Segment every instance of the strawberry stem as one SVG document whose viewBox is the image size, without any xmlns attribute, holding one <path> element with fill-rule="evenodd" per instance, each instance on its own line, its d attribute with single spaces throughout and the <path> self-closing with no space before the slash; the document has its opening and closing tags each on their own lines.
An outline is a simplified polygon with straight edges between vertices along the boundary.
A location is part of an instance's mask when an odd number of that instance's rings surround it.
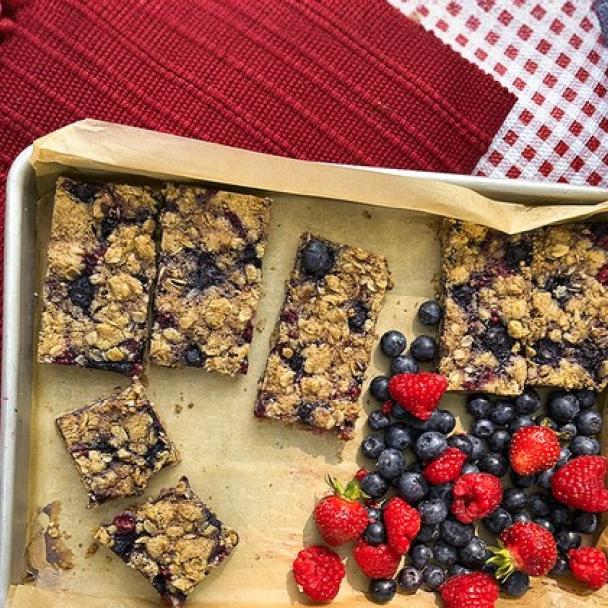
<svg viewBox="0 0 608 608">
<path fill-rule="evenodd" d="M 487 563 L 498 567 L 495 576 L 499 580 L 504 581 L 514 572 L 517 570 L 517 566 L 511 551 L 505 547 L 501 543 L 499 547 L 488 547 L 488 549 L 495 555 L 487 560 Z"/>
<path fill-rule="evenodd" d="M 336 478 L 327 475 L 326 481 L 333 490 L 335 494 L 349 501 L 355 501 L 362 498 L 369 498 L 360 488 L 358 482 L 354 479 L 348 482 L 346 486 Z"/>
</svg>

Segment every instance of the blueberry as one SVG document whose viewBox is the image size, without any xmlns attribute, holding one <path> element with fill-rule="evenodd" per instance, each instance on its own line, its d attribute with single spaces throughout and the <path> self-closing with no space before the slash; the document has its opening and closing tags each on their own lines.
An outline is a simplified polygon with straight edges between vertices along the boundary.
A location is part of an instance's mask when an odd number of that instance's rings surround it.
<svg viewBox="0 0 608 608">
<path fill-rule="evenodd" d="M 434 557 L 434 554 L 432 548 L 424 544 L 415 544 L 410 551 L 410 558 L 414 566 L 419 569 L 423 569 L 426 565 L 432 561 Z"/>
<path fill-rule="evenodd" d="M 99 185 L 88 182 L 66 182 L 66 188 L 71 194 L 84 203 L 90 204 L 94 201 L 99 191 Z"/>
<path fill-rule="evenodd" d="M 472 463 L 468 462 L 466 462 L 463 466 L 461 470 L 461 475 L 479 473 L 480 471 L 478 466 Z"/>
<path fill-rule="evenodd" d="M 405 460 L 401 451 L 393 448 L 387 448 L 379 456 L 377 462 L 377 472 L 386 479 L 390 480 L 402 474 L 405 466 Z"/>
<path fill-rule="evenodd" d="M 570 441 L 577 436 L 577 426 L 573 423 L 568 423 L 561 426 L 558 431 L 560 433 L 562 441 Z"/>
<path fill-rule="evenodd" d="M 595 410 L 588 409 L 583 411 L 576 417 L 575 422 L 578 434 L 587 436 L 599 433 L 602 427 L 602 416 Z"/>
<path fill-rule="evenodd" d="M 538 474 L 537 479 L 537 485 L 544 489 L 549 489 L 551 486 L 551 479 L 555 472 L 555 466 L 549 469 L 542 472 Z"/>
<path fill-rule="evenodd" d="M 520 512 L 522 513 L 515 513 L 515 515 L 513 515 L 513 523 L 516 524 L 529 524 L 532 520 L 532 519 L 529 514 L 524 511 Z"/>
<path fill-rule="evenodd" d="M 389 378 L 385 376 L 377 376 L 371 381 L 370 386 L 370 392 L 373 397 L 378 400 L 382 402 L 386 401 L 390 399 L 388 388 Z"/>
<path fill-rule="evenodd" d="M 431 486 L 428 495 L 429 500 L 435 499 L 439 499 L 445 504 L 448 509 L 450 509 L 452 502 L 452 492 L 453 484 L 449 483 Z"/>
<path fill-rule="evenodd" d="M 500 477 L 506 474 L 509 468 L 508 460 L 501 454 L 494 452 L 490 452 L 480 459 L 478 465 L 481 471 Z"/>
<path fill-rule="evenodd" d="M 372 473 L 367 475 L 361 480 L 360 485 L 361 490 L 371 498 L 378 499 L 382 497 L 388 490 L 388 486 L 385 480 L 379 475 L 375 473 Z"/>
<path fill-rule="evenodd" d="M 459 550 L 459 561 L 466 567 L 477 570 L 482 568 L 488 557 L 488 551 L 485 543 L 480 537 L 475 537 Z"/>
<path fill-rule="evenodd" d="M 415 446 L 415 453 L 420 460 L 432 460 L 440 456 L 447 448 L 447 440 L 442 434 L 434 431 L 430 431 L 422 434 L 417 440 Z"/>
<path fill-rule="evenodd" d="M 528 499 L 526 493 L 521 489 L 515 488 L 507 488 L 503 494 L 502 506 L 512 513 L 515 513 L 523 510 L 527 507 Z"/>
<path fill-rule="evenodd" d="M 376 521 L 369 523 L 363 534 L 363 537 L 366 543 L 374 546 L 386 542 L 386 537 L 384 525 L 379 521 Z"/>
<path fill-rule="evenodd" d="M 225 281 L 225 276 L 223 271 L 217 266 L 216 261 L 213 255 L 207 252 L 201 251 L 196 254 L 196 269 L 191 278 L 192 286 L 198 290 L 203 291 L 212 286 L 217 285 Z"/>
<path fill-rule="evenodd" d="M 437 421 L 435 430 L 445 435 L 451 433 L 454 429 L 456 424 L 456 420 L 454 416 L 450 411 L 446 410 L 435 410 L 437 413 Z"/>
<path fill-rule="evenodd" d="M 390 368 L 391 375 L 406 374 L 413 374 L 418 373 L 419 369 L 417 361 L 409 354 L 397 356 L 391 361 Z"/>
<path fill-rule="evenodd" d="M 471 434 L 476 437 L 482 439 L 486 439 L 492 435 L 495 431 L 494 424 L 488 419 L 477 419 L 473 424 L 471 428 Z"/>
<path fill-rule="evenodd" d="M 369 459 L 376 460 L 386 447 L 383 437 L 380 435 L 368 435 L 363 441 L 361 445 L 361 451 L 364 456 Z"/>
<path fill-rule="evenodd" d="M 413 416 L 412 415 L 408 421 L 409 426 L 413 429 L 419 433 L 422 433 L 430 431 L 438 431 L 441 423 L 442 415 L 440 410 L 434 410 L 431 415 L 427 420 L 421 420 Z"/>
<path fill-rule="evenodd" d="M 459 575 L 471 573 L 471 570 L 460 564 L 456 563 L 449 567 L 447 573 L 447 577 L 448 579 Z"/>
<path fill-rule="evenodd" d="M 326 275 L 331 269 L 334 263 L 335 257 L 334 251 L 325 243 L 315 239 L 311 239 L 304 248 L 301 254 L 302 264 L 306 272 L 314 277 L 320 278 Z"/>
<path fill-rule="evenodd" d="M 572 518 L 572 527 L 574 531 L 586 534 L 592 534 L 597 530 L 598 524 L 598 515 L 594 513 L 580 511 L 576 511 Z"/>
<path fill-rule="evenodd" d="M 555 538 L 557 546 L 559 552 L 563 553 L 567 553 L 570 549 L 574 549 L 580 547 L 582 541 L 582 537 L 580 533 L 568 530 L 561 530 L 556 533 Z"/>
<path fill-rule="evenodd" d="M 399 572 L 397 580 L 400 589 L 407 593 L 414 593 L 422 586 L 423 579 L 421 571 L 412 566 L 407 566 Z"/>
<path fill-rule="evenodd" d="M 550 570 L 549 575 L 553 577 L 560 577 L 568 574 L 569 570 L 568 562 L 563 556 L 558 556 L 555 566 Z"/>
<path fill-rule="evenodd" d="M 483 440 L 473 435 L 468 436 L 472 448 L 471 452 L 469 456 L 471 461 L 475 462 L 487 454 L 487 447 Z"/>
<path fill-rule="evenodd" d="M 470 456 L 473 448 L 470 441 L 468 436 L 462 433 L 458 433 L 451 436 L 447 440 L 450 447 L 456 448 L 460 450 L 469 456 Z"/>
<path fill-rule="evenodd" d="M 363 302 L 357 300 L 352 303 L 348 320 L 348 324 L 351 331 L 355 333 L 360 333 L 364 330 L 365 323 L 368 319 L 369 309 Z"/>
<path fill-rule="evenodd" d="M 397 588 L 397 583 L 392 579 L 376 579 L 370 581 L 369 590 L 369 596 L 374 602 L 383 604 L 392 600 L 395 595 Z"/>
<path fill-rule="evenodd" d="M 184 355 L 184 360 L 187 366 L 194 367 L 203 367 L 205 360 L 205 356 L 197 345 L 192 344 L 186 348 Z"/>
<path fill-rule="evenodd" d="M 498 325 L 489 327 L 482 336 L 482 341 L 486 348 L 492 352 L 499 361 L 506 359 L 509 355 L 514 344 L 514 340 L 509 336 L 505 327 Z"/>
<path fill-rule="evenodd" d="M 508 527 L 513 523 L 512 515 L 505 509 L 499 506 L 498 508 L 482 520 L 484 526 L 492 535 L 498 536 Z"/>
<path fill-rule="evenodd" d="M 410 353 L 415 360 L 419 362 L 428 362 L 433 361 L 436 355 L 436 344 L 434 339 L 427 335 L 419 335 L 412 343 L 410 349 Z"/>
<path fill-rule="evenodd" d="M 426 525 L 431 525 L 431 526 L 439 524 L 445 520 L 448 514 L 448 510 L 445 504 L 440 499 L 433 499 L 431 500 L 423 500 L 418 506 L 418 510 L 420 514 L 422 522 Z"/>
<path fill-rule="evenodd" d="M 525 594 L 530 588 L 530 579 L 528 575 L 520 571 L 515 571 L 505 580 L 500 585 L 502 592 L 511 597 L 519 598 L 525 595 Z"/>
<path fill-rule="evenodd" d="M 368 507 L 367 509 L 368 521 L 370 522 L 377 521 L 381 521 L 382 519 L 382 512 L 380 509 L 373 507 Z"/>
<path fill-rule="evenodd" d="M 417 541 L 423 543 L 429 543 L 439 538 L 439 526 L 437 525 L 432 526 L 422 525 L 418 534 L 416 538 Z"/>
<path fill-rule="evenodd" d="M 80 276 L 69 284 L 68 289 L 68 294 L 71 301 L 74 305 L 79 307 L 88 312 L 95 294 L 95 287 L 91 282 L 89 276 Z"/>
<path fill-rule="evenodd" d="M 474 298 L 476 291 L 472 286 L 464 284 L 449 289 L 450 294 L 460 307 L 466 309 L 470 305 Z"/>
<path fill-rule="evenodd" d="M 508 425 L 515 417 L 515 411 L 514 407 L 510 401 L 502 400 L 497 400 L 490 412 L 490 420 L 497 426 L 503 427 Z"/>
<path fill-rule="evenodd" d="M 537 518 L 532 521 L 537 524 L 543 527 L 553 534 L 555 534 L 556 529 L 554 525 L 549 519 L 545 518 Z"/>
<path fill-rule="evenodd" d="M 410 416 L 409 412 L 400 405 L 398 403 L 394 403 L 391 411 L 392 415 L 395 419 L 402 420 L 409 420 Z"/>
<path fill-rule="evenodd" d="M 466 406 L 468 413 L 472 415 L 474 418 L 479 419 L 487 418 L 489 415 L 492 407 L 492 403 L 489 398 L 484 395 L 472 395 L 467 399 Z"/>
<path fill-rule="evenodd" d="M 444 567 L 448 567 L 456 562 L 458 558 L 458 554 L 456 548 L 440 539 L 435 544 L 434 550 L 435 562 Z"/>
<path fill-rule="evenodd" d="M 495 452 L 504 453 L 508 450 L 510 444 L 511 436 L 507 430 L 501 429 L 497 429 L 493 434 L 488 437 L 487 442 L 489 447 L 491 451 Z"/>
<path fill-rule="evenodd" d="M 406 346 L 406 339 L 402 332 L 392 330 L 383 334 L 380 341 L 380 346 L 383 353 L 389 357 L 394 358 L 401 354 L 404 350 Z"/>
<path fill-rule="evenodd" d="M 596 455 L 600 454 L 600 445 L 597 439 L 585 436 L 577 436 L 572 441 L 569 447 L 573 456 L 592 455 Z"/>
<path fill-rule="evenodd" d="M 405 424 L 399 423 L 394 423 L 387 428 L 384 432 L 384 440 L 387 447 L 403 450 L 407 449 L 413 442 L 415 438 L 411 430 Z"/>
<path fill-rule="evenodd" d="M 572 452 L 567 448 L 563 447 L 560 451 L 560 455 L 558 460 L 555 465 L 556 469 L 558 469 L 564 466 L 572 457 Z"/>
<path fill-rule="evenodd" d="M 441 538 L 447 543 L 456 547 L 463 547 L 469 543 L 473 538 L 475 533 L 472 525 L 464 524 L 450 517 L 441 523 L 439 530 Z"/>
<path fill-rule="evenodd" d="M 508 430 L 512 435 L 518 430 L 525 427 L 534 426 L 534 422 L 529 416 L 521 415 L 522 416 L 517 416 L 509 423 Z"/>
<path fill-rule="evenodd" d="M 433 300 L 428 300 L 421 305 L 418 311 L 418 318 L 422 324 L 431 326 L 439 323 L 443 316 L 443 310 L 440 304 Z"/>
<path fill-rule="evenodd" d="M 583 389 L 576 392 L 576 396 L 578 400 L 580 408 L 585 409 L 592 407 L 595 403 L 597 398 L 597 394 L 593 390 L 587 389 Z"/>
<path fill-rule="evenodd" d="M 382 430 L 386 428 L 390 425 L 390 418 L 386 415 L 380 410 L 374 410 L 369 416 L 367 422 L 368 426 L 373 430 Z"/>
<path fill-rule="evenodd" d="M 551 521 L 556 527 L 563 526 L 567 526 L 571 518 L 571 514 L 570 510 L 567 506 L 557 503 L 553 503 L 551 506 L 551 511 L 549 517 Z"/>
<path fill-rule="evenodd" d="M 516 397 L 514 403 L 515 409 L 518 414 L 527 415 L 532 414 L 540 408 L 541 404 L 541 400 L 537 392 L 533 388 L 527 387 L 522 394 Z"/>
<path fill-rule="evenodd" d="M 430 564 L 425 567 L 422 573 L 422 577 L 425 585 L 428 590 L 433 590 L 438 589 L 442 585 L 445 580 L 445 574 L 443 569 L 439 566 L 434 564 Z"/>
<path fill-rule="evenodd" d="M 536 483 L 536 475 L 531 475 L 525 476 L 517 474 L 515 471 L 511 470 L 510 475 L 511 481 L 514 486 L 518 488 L 528 488 L 532 486 Z"/>
<path fill-rule="evenodd" d="M 547 408 L 548 414 L 559 423 L 564 424 L 573 421 L 580 411 L 580 407 L 577 399 L 575 395 L 571 393 L 567 393 L 563 391 L 556 391 L 550 395 Z"/>
<path fill-rule="evenodd" d="M 538 492 L 530 494 L 528 498 L 528 508 L 534 516 L 541 517 L 545 517 L 549 516 L 553 507 L 553 502 L 550 497 L 545 494 Z"/>
<path fill-rule="evenodd" d="M 419 503 L 427 494 L 429 490 L 428 484 L 424 478 L 420 473 L 410 472 L 405 472 L 397 479 L 395 484 L 397 492 L 401 497 L 409 503 L 415 505 Z"/>
</svg>

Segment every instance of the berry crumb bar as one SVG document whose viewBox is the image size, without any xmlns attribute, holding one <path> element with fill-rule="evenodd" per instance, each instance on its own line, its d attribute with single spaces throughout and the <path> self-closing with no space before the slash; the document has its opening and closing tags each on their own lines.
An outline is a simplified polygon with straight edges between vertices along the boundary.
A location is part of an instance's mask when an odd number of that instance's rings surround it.
<svg viewBox="0 0 608 608">
<path fill-rule="evenodd" d="M 232 376 L 247 373 L 249 349 L 253 334 L 253 324 L 261 289 L 262 263 L 270 218 L 270 200 L 236 193 L 216 191 L 194 186 L 168 184 L 164 190 L 165 205 L 161 215 L 162 234 L 158 283 L 155 305 L 150 357 L 152 364 L 172 367 L 191 366 Z"/>
<path fill-rule="evenodd" d="M 527 341 L 528 369 L 528 383 L 535 385 L 559 386 L 568 389 L 590 388 L 601 391 L 608 383 L 608 223 L 576 223 L 548 227 L 536 233 L 531 267 L 532 281 L 531 331 Z"/>
<path fill-rule="evenodd" d="M 140 373 L 146 332 L 149 291 L 156 274 L 156 247 L 153 239 L 158 199 L 149 187 L 82 182 L 60 177 L 57 183 L 48 255 L 48 266 L 43 291 L 43 308 L 37 356 L 39 362 L 97 368 L 132 375 Z"/>
<path fill-rule="evenodd" d="M 532 237 L 530 233 L 510 236 L 479 225 L 446 219 L 443 234 L 443 278 L 445 313 L 440 341 L 439 371 L 448 378 L 448 390 L 486 391 L 494 394 L 511 395 L 519 394 L 523 390 L 527 372 L 524 343 L 529 331 L 530 315 L 529 293 L 530 289 L 530 263 L 532 255 Z"/>
<path fill-rule="evenodd" d="M 222 563 L 231 553 L 238 544 L 238 534 L 218 520 L 215 515 L 193 492 L 186 477 L 182 477 L 176 487 L 162 490 L 158 496 L 115 516 L 111 523 L 102 525 L 93 534 L 98 542 L 109 547 L 130 567 L 140 572 L 153 586 L 169 606 L 176 608 L 183 606 L 188 596 L 209 572 Z"/>
<path fill-rule="evenodd" d="M 178 461 L 178 454 L 139 383 L 135 383 L 124 390 L 119 389 L 85 407 L 70 411 L 57 418 L 56 423 L 68 451 L 74 460 L 89 495 L 89 506 L 97 505 L 113 498 L 129 496 L 142 493 L 153 475 L 161 469 Z"/>
<path fill-rule="evenodd" d="M 390 277 L 386 258 L 362 249 L 335 243 L 306 233 L 302 237 L 275 333 L 265 373 L 260 381 L 258 398 L 255 407 L 255 416 L 282 420 L 288 424 L 299 423 L 320 429 L 334 429 L 344 439 L 351 438 L 360 409 L 359 400 L 364 373 L 368 365 L 374 339 L 374 330 L 386 291 L 390 286 Z"/>
</svg>

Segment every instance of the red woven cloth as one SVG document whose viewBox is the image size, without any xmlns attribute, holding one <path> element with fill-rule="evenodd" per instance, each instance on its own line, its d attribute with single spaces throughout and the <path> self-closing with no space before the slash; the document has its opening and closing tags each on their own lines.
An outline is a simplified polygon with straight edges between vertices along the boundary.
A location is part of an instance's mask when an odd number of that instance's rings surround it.
<svg viewBox="0 0 608 608">
<path fill-rule="evenodd" d="M 472 171 L 515 102 L 514 96 L 412 21 L 381 0 L 89 0 L 0 0 L 3 10 L 0 31 L 0 181 L 3 189 L 6 171 L 17 153 L 39 136 L 83 117 L 99 118 L 302 159 L 468 173 Z"/>
</svg>

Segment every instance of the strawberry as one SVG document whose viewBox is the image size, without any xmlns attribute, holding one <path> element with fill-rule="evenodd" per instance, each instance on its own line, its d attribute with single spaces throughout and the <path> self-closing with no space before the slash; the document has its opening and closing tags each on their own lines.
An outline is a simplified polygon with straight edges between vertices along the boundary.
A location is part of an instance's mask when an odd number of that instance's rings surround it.
<svg viewBox="0 0 608 608">
<path fill-rule="evenodd" d="M 408 551 L 411 544 L 419 532 L 421 524 L 421 519 L 417 510 L 409 505 L 406 501 L 398 497 L 393 497 L 385 504 L 383 512 L 383 517 L 389 545 L 399 554 L 404 554 Z"/>
<path fill-rule="evenodd" d="M 503 493 L 500 478 L 487 473 L 472 473 L 463 475 L 456 481 L 452 490 L 453 500 L 451 510 L 455 517 L 462 523 L 469 524 L 492 513 L 501 502 Z"/>
<path fill-rule="evenodd" d="M 326 602 L 335 598 L 339 590 L 341 582 L 345 574 L 345 567 L 337 554 L 324 546 L 311 546 L 299 552 L 292 566 L 295 580 L 299 588 L 312 600 L 316 602 Z"/>
<path fill-rule="evenodd" d="M 441 588 L 441 597 L 445 608 L 494 608 L 495 604 L 499 597 L 499 586 L 495 580 L 488 574 L 480 572 L 461 574 L 450 578 Z"/>
<path fill-rule="evenodd" d="M 605 485 L 605 479 L 608 472 L 608 459 L 602 456 L 587 455 L 576 457 L 557 471 L 551 479 L 551 487 L 553 495 L 556 499 L 570 507 L 589 512 L 602 512 L 608 510 L 608 490 Z"/>
<path fill-rule="evenodd" d="M 392 578 L 395 574 L 399 566 L 401 559 L 401 555 L 395 551 L 392 547 L 387 544 L 371 545 L 367 544 L 362 538 L 357 543 L 354 550 L 354 558 L 364 575 L 374 579 L 379 579 Z"/>
<path fill-rule="evenodd" d="M 489 547 L 495 555 L 487 561 L 499 567 L 496 573 L 498 579 L 507 579 L 515 570 L 519 570 L 531 576 L 544 576 L 553 568 L 557 559 L 557 548 L 555 539 L 547 529 L 540 525 L 532 522 L 526 523 L 515 523 L 503 531 L 499 538 L 500 547 Z"/>
<path fill-rule="evenodd" d="M 435 485 L 439 485 L 451 482 L 457 479 L 460 475 L 463 466 L 467 458 L 467 454 L 456 448 L 448 447 L 441 456 L 430 462 L 423 470 L 423 475 L 430 484 Z"/>
<path fill-rule="evenodd" d="M 427 421 L 437 407 L 440 400 L 447 387 L 447 380 L 443 375 L 427 372 L 413 374 L 399 374 L 392 377 L 389 383 L 388 388 L 391 397 L 416 418 Z"/>
<path fill-rule="evenodd" d="M 522 428 L 513 435 L 510 446 L 509 457 L 512 468 L 520 475 L 526 476 L 535 474 L 553 467 L 559 459 L 560 453 L 560 446 L 558 434 L 553 430 L 544 426 L 531 426 Z"/>
<path fill-rule="evenodd" d="M 328 483 L 334 489 L 334 494 L 322 498 L 315 507 L 314 518 L 318 529 L 325 542 L 331 546 L 338 546 L 354 540 L 360 536 L 367 526 L 368 522 L 367 512 L 365 508 L 357 499 L 364 496 L 356 480 L 352 480 L 345 488 L 338 480 L 328 477 Z"/>
<path fill-rule="evenodd" d="M 603 551 L 597 548 L 591 547 L 581 547 L 583 548 L 573 549 L 568 552 L 569 562 L 569 566 L 575 578 L 588 586 L 591 590 L 599 590 L 602 586 L 608 582 L 608 559 Z"/>
</svg>

